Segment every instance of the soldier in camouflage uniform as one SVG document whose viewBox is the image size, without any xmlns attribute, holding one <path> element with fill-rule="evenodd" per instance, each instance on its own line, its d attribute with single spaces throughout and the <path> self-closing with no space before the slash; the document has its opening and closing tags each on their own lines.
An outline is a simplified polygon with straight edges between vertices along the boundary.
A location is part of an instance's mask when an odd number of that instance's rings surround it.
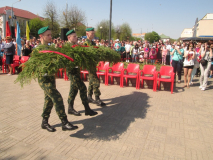
<svg viewBox="0 0 213 160">
<path fill-rule="evenodd" d="M 75 66 L 77 67 L 71 69 L 67 68 L 66 67 L 68 78 L 69 76 L 70 82 L 70 90 L 68 98 L 68 106 L 69 104 L 68 110 L 68 114 L 72 114 L 78 116 L 82 115 L 74 109 L 74 101 L 76 96 L 78 92 L 79 89 L 80 91 L 80 96 L 83 104 L 85 108 L 85 115 L 89 115 L 92 116 L 97 114 L 98 113 L 90 109 L 88 102 L 87 95 L 87 89 L 83 81 L 81 80 L 80 75 L 80 70 L 78 66 Z M 77 36 L 74 30 L 71 30 L 67 32 L 66 35 L 68 39 L 69 43 L 73 44 L 71 45 L 77 44 Z"/>
<path fill-rule="evenodd" d="M 89 71 L 89 81 L 88 94 L 88 98 L 89 102 L 97 104 L 99 106 L 105 106 L 105 103 L 100 100 L 100 97 L 101 93 L 99 87 L 100 89 L 100 83 L 96 73 L 96 64 L 93 64 L 93 68 L 92 66 L 88 71 Z M 94 38 L 95 32 L 94 33 L 94 28 L 87 28 L 86 31 L 87 38 L 85 44 L 83 45 L 92 46 L 96 46 L 96 44 L 91 40 Z M 95 97 L 95 101 L 92 97 L 93 92 L 94 90 Z"/>
<path fill-rule="evenodd" d="M 73 130 L 78 128 L 77 126 L 73 126 L 67 119 L 67 116 L 65 112 L 65 108 L 63 102 L 62 96 L 61 95 L 56 88 L 55 77 L 54 75 L 50 75 L 44 74 L 46 75 L 41 75 L 38 79 L 39 84 L 42 89 L 44 90 L 45 98 L 44 106 L 43 111 L 42 117 L 43 117 L 42 123 L 41 125 L 42 129 L 46 129 L 50 132 L 52 132 L 56 131 L 48 122 L 53 105 L 55 106 L 56 112 L 61 120 L 62 122 L 62 130 Z M 47 27 L 40 28 L 38 32 L 41 42 L 41 44 L 46 45 L 51 42 L 52 37 L 51 36 L 51 30 L 50 32 L 48 25 Z M 37 48 L 39 51 L 39 46 Z"/>
</svg>

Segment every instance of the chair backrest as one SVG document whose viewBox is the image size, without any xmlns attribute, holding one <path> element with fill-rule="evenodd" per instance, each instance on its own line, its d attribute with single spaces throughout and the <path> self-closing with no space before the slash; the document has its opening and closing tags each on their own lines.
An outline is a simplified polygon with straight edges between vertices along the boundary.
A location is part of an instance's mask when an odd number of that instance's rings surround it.
<svg viewBox="0 0 213 160">
<path fill-rule="evenodd" d="M 106 70 L 109 66 L 109 62 L 105 62 L 105 63 L 102 61 L 100 61 L 98 66 L 98 70 Z"/>
<path fill-rule="evenodd" d="M 120 62 L 117 63 L 112 66 L 112 70 L 114 71 L 118 71 L 121 72 L 123 70 L 124 66 L 124 64 Z"/>
<path fill-rule="evenodd" d="M 20 62 L 22 63 L 26 62 L 29 58 L 29 56 L 22 56 Z"/>
<path fill-rule="evenodd" d="M 18 55 L 14 55 L 13 61 L 15 62 L 19 62 L 20 57 Z"/>
<path fill-rule="evenodd" d="M 149 74 L 153 75 L 154 74 L 156 70 L 156 66 L 152 65 L 144 65 L 143 70 L 143 76 L 145 74 Z"/>
<path fill-rule="evenodd" d="M 134 73 L 138 73 L 139 69 L 139 64 L 128 64 L 127 68 L 128 74 L 129 72 Z"/>
<path fill-rule="evenodd" d="M 161 66 L 160 71 L 160 75 L 168 76 L 172 76 L 171 75 L 173 72 L 173 67 L 169 66 Z"/>
</svg>

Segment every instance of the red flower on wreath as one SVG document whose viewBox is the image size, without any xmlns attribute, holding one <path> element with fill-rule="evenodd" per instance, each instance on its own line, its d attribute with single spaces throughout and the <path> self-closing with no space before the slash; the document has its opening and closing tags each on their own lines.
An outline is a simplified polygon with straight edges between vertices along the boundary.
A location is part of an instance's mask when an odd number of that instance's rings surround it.
<svg viewBox="0 0 213 160">
<path fill-rule="evenodd" d="M 72 48 L 74 48 L 80 45 L 73 45 Z"/>
<path fill-rule="evenodd" d="M 73 45 L 72 48 L 74 48 L 78 46 L 83 47 L 88 47 L 90 46 L 82 45 Z M 94 46 L 92 47 L 97 48 L 98 48 L 100 47 Z"/>
</svg>

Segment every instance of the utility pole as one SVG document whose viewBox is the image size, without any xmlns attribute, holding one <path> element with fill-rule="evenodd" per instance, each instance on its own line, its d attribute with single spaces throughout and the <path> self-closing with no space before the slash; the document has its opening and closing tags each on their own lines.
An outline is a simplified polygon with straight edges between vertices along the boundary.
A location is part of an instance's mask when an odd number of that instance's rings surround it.
<svg viewBox="0 0 213 160">
<path fill-rule="evenodd" d="M 107 46 L 111 47 L 111 27 L 112 13 L 112 0 L 110 0 L 110 16 L 109 29 L 109 45 Z"/>
</svg>

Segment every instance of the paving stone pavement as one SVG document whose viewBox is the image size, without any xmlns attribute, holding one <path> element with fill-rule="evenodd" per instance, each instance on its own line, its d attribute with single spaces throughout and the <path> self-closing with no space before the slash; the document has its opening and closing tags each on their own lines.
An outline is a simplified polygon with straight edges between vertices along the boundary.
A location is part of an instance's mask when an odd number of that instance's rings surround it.
<svg viewBox="0 0 213 160">
<path fill-rule="evenodd" d="M 198 89 L 199 79 L 195 77 L 195 84 L 190 89 L 182 88 L 183 83 L 177 84 L 172 95 L 170 91 L 159 91 L 155 92 L 151 89 L 144 89 L 136 90 L 134 86 L 121 88 L 117 85 L 113 85 L 105 86 L 102 82 L 100 88 L 102 93 L 101 98 L 107 105 L 107 107 L 102 108 L 90 103 L 91 108 L 98 112 L 97 116 L 92 117 L 84 115 L 84 110 L 78 93 L 75 102 L 75 109 L 81 112 L 83 116 L 68 115 L 68 118 L 73 124 L 78 125 L 79 129 L 74 131 L 62 131 L 60 121 L 53 108 L 50 119 L 50 124 L 55 126 L 57 130 L 54 134 L 41 129 L 41 116 L 44 100 L 44 94 L 38 83 L 34 81 L 30 84 L 21 89 L 20 84 L 14 84 L 17 75 L 9 76 L 0 73 L 0 160 L 14 159 L 27 160 L 92 160 L 213 160 L 213 79 L 209 80 L 209 89 L 202 91 Z M 67 112 L 67 101 L 70 82 L 62 79 L 57 79 L 57 88 L 63 97 L 65 106 Z M 84 82 L 87 86 L 89 82 Z"/>
</svg>

